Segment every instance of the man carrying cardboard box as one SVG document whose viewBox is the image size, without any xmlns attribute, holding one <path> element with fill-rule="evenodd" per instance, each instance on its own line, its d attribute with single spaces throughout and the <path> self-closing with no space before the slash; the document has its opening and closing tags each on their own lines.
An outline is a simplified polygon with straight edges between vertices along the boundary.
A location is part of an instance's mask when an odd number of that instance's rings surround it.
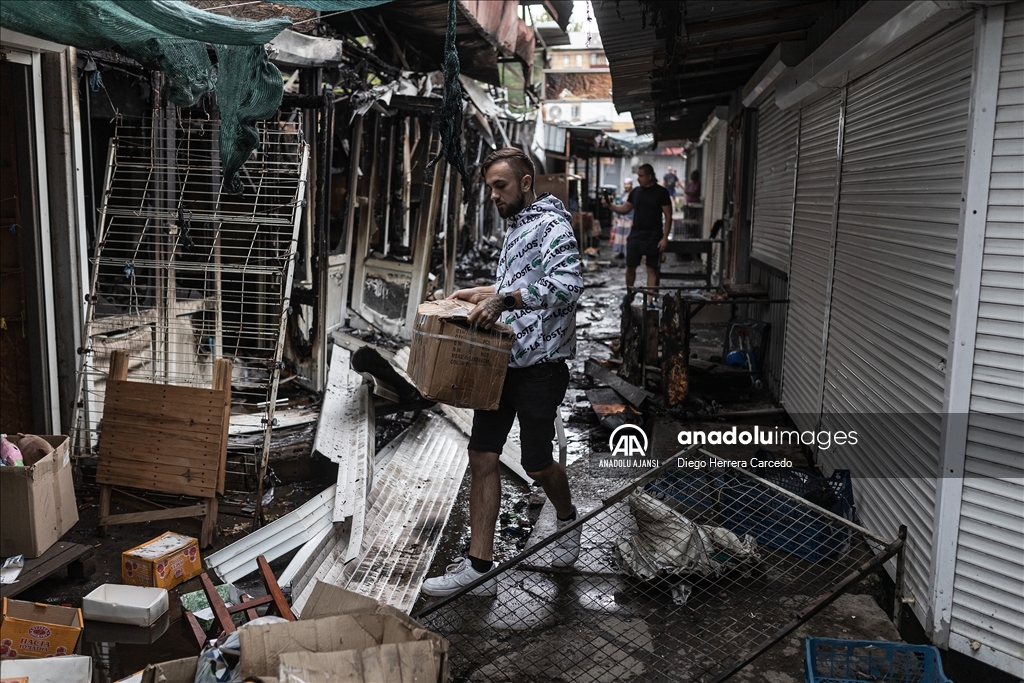
<svg viewBox="0 0 1024 683">
<path fill-rule="evenodd" d="M 470 496 L 471 540 L 468 558 L 458 558 L 443 576 L 425 580 L 421 592 L 433 596 L 449 596 L 489 572 L 493 566 L 493 538 L 500 505 L 499 457 L 514 420 L 518 415 L 521 429 L 522 467 L 543 487 L 557 514 L 559 531 L 577 520 L 564 468 L 551 457 L 555 415 L 568 387 L 569 373 L 565 360 L 576 356 L 575 307 L 583 288 L 579 250 L 571 226 L 571 216 L 559 200 L 547 194 L 536 196 L 533 185 L 534 165 L 526 153 L 512 147 L 496 150 L 485 159 L 480 170 L 500 215 L 507 220 L 507 230 L 496 273 L 496 285 L 455 291 L 452 297 L 477 304 L 468 317 L 469 322 L 489 330 L 499 319 L 514 328 L 515 340 L 498 410 L 476 410 L 468 451 L 472 476 Z M 579 556 L 581 531 L 578 526 L 554 543 L 552 565 L 560 567 L 571 566 Z M 494 577 L 472 590 L 472 594 L 496 596 L 497 581 Z"/>
</svg>

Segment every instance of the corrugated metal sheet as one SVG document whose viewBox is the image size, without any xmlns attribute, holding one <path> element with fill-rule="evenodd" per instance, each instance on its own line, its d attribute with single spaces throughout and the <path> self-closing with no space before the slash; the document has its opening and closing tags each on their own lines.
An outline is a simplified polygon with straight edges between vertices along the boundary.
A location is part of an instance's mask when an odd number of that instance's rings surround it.
<svg viewBox="0 0 1024 683">
<path fill-rule="evenodd" d="M 790 242 L 793 213 L 793 195 L 797 157 L 799 109 L 783 110 L 776 106 L 773 93 L 758 109 L 757 147 L 755 164 L 754 203 L 752 226 L 752 256 L 784 272 L 788 272 L 790 257 Z"/>
<path fill-rule="evenodd" d="M 415 601 L 434 554 L 468 464 L 467 438 L 446 419 L 424 412 L 406 435 L 394 455 L 383 468 L 367 499 L 366 530 L 357 552 L 353 552 L 341 535 L 324 541 L 324 550 L 293 583 L 294 610 L 301 612 L 317 579 L 364 594 L 408 612 Z M 356 556 L 356 561 L 348 562 L 346 556 Z"/>
<path fill-rule="evenodd" d="M 338 523 L 353 516 L 354 531 L 357 535 L 361 533 L 366 498 L 372 484 L 373 434 L 372 401 L 368 386 L 362 376 L 351 368 L 351 354 L 348 349 L 335 345 L 333 352 L 313 450 L 339 465 L 333 520 Z"/>
<path fill-rule="evenodd" d="M 821 376 L 824 359 L 824 329 L 831 272 L 837 178 L 842 92 L 837 90 L 805 108 L 801 114 L 799 155 L 796 184 L 788 315 L 787 322 L 782 397 L 787 411 L 802 430 L 816 429 L 821 405 Z"/>
<path fill-rule="evenodd" d="M 966 21 L 935 36 L 851 84 L 848 89 L 833 288 L 823 402 L 823 429 L 857 429 L 860 440 L 856 448 L 825 451 L 821 459 L 828 465 L 853 470 L 860 514 L 865 526 L 882 534 L 895 534 L 900 523 L 908 526 L 906 593 L 915 598 L 913 609 L 923 624 L 927 620 L 935 494 L 943 396 L 973 68 L 973 22 Z M 883 424 L 879 414 L 904 416 Z"/>
<path fill-rule="evenodd" d="M 272 561 L 316 538 L 331 527 L 334 508 L 335 487 L 331 486 L 303 505 L 258 530 L 205 558 L 206 567 L 215 571 L 222 582 L 233 583 L 257 570 L 257 557 L 264 556 L 268 561 Z"/>
<path fill-rule="evenodd" d="M 423 427 L 410 431 L 392 460 L 382 470 L 379 485 L 374 488 L 367 517 L 370 522 L 357 561 L 344 566 L 342 581 L 346 588 L 369 596 L 407 612 L 411 610 L 432 560 L 468 465 L 468 438 L 443 418 L 425 412 L 416 425 Z M 324 581 L 334 583 L 335 575 L 329 572 Z"/>
<path fill-rule="evenodd" d="M 1004 668 L 1008 659 L 1018 672 L 1024 669 L 1024 462 L 1021 455 L 1024 451 L 1024 4 L 1014 3 L 1006 9 L 984 250 L 963 490 L 950 629 L 950 646 Z M 970 647 L 971 640 L 982 646 L 976 653 Z"/>
</svg>

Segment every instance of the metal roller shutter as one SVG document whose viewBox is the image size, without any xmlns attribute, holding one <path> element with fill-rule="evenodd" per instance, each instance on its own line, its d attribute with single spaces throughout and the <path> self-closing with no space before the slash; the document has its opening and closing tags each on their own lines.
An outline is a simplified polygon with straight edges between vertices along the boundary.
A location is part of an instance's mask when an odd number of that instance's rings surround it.
<svg viewBox="0 0 1024 683">
<path fill-rule="evenodd" d="M 790 242 L 795 174 L 799 109 L 781 110 L 776 106 L 773 93 L 758 109 L 757 141 L 754 192 L 754 204 L 752 224 L 752 256 L 784 272 L 788 272 L 790 256 Z"/>
<path fill-rule="evenodd" d="M 708 140 L 708 167 L 706 171 L 706 182 L 709 190 L 705 193 L 703 236 L 708 236 L 715 222 L 723 217 L 724 209 L 725 160 L 727 141 L 727 126 L 724 122 L 718 124 Z"/>
<path fill-rule="evenodd" d="M 923 624 L 927 621 L 935 495 L 942 407 L 973 71 L 973 22 L 969 19 L 933 37 L 851 84 L 847 94 L 833 286 L 821 423 L 824 429 L 856 429 L 859 445 L 821 452 L 825 464 L 852 469 L 857 481 L 858 510 L 864 524 L 880 533 L 895 535 L 901 522 L 909 527 L 905 592 L 914 598 L 913 609 Z M 878 415 L 901 417 L 883 420 Z"/>
<path fill-rule="evenodd" d="M 1024 453 L 1024 190 L 1024 4 L 1007 5 L 1005 21 L 987 214 L 964 478 L 950 629 L 950 646 L 1010 671 L 1024 668 L 1024 463 L 1020 454 Z M 982 645 L 976 654 L 970 643 Z"/>
<path fill-rule="evenodd" d="M 831 271 L 840 122 L 841 91 L 834 91 L 821 100 L 803 108 L 800 121 L 800 145 L 797 169 L 790 281 L 782 396 L 787 411 L 801 430 L 816 429 L 821 405 L 821 376 L 824 360 L 824 331 Z"/>
</svg>

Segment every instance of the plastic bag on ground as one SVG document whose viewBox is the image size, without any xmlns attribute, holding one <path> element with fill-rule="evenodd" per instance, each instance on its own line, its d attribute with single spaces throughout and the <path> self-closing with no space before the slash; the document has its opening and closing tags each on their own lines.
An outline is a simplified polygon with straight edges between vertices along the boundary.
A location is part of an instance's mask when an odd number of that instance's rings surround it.
<svg viewBox="0 0 1024 683">
<path fill-rule="evenodd" d="M 619 539 L 615 547 L 615 553 L 622 568 L 629 574 L 645 580 L 675 576 L 714 577 L 739 564 L 753 565 L 760 561 L 760 555 L 755 538 L 749 535 L 740 537 L 724 528 L 695 523 L 662 501 L 658 500 L 638 489 L 629 498 L 630 509 L 637 523 L 638 531 L 629 538 Z"/>
</svg>

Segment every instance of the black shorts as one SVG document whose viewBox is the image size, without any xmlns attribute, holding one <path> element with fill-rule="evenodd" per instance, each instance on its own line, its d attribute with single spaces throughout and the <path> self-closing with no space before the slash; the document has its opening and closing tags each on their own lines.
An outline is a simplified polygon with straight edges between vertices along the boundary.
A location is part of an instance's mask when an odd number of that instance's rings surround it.
<svg viewBox="0 0 1024 683">
<path fill-rule="evenodd" d="M 565 361 L 554 361 L 523 368 L 508 368 L 498 409 L 491 411 L 475 410 L 469 449 L 475 451 L 501 453 L 514 420 L 518 414 L 521 439 L 521 465 L 527 473 L 542 471 L 552 464 L 552 443 L 555 432 L 554 422 L 558 408 L 564 397 L 569 383 L 569 371 Z"/>
<path fill-rule="evenodd" d="M 662 237 L 661 232 L 639 233 L 632 231 L 627 240 L 627 246 L 626 267 L 634 268 L 640 265 L 642 256 L 647 256 L 646 266 L 656 271 L 660 270 L 661 254 L 658 245 Z"/>
</svg>

